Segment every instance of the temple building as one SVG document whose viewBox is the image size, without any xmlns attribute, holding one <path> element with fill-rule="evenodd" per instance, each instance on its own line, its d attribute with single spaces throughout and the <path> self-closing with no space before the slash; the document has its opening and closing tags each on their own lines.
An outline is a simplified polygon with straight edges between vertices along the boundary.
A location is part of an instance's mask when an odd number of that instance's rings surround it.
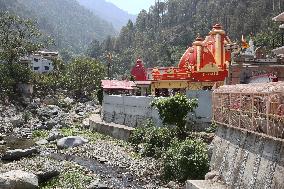
<svg viewBox="0 0 284 189">
<path fill-rule="evenodd" d="M 136 81 L 151 81 L 151 91 L 152 95 L 159 95 L 159 91 L 168 94 L 169 90 L 174 91 L 197 90 L 210 89 L 214 86 L 218 86 L 223 85 L 225 80 L 228 76 L 228 69 L 231 59 L 231 54 L 234 45 L 226 34 L 221 25 L 216 24 L 210 32 L 203 40 L 199 35 L 193 43 L 192 46 L 187 49 L 181 58 L 177 67 L 167 67 L 159 68 L 157 67 L 145 69 L 140 59 L 137 61 L 136 65 L 131 72 Z"/>
</svg>

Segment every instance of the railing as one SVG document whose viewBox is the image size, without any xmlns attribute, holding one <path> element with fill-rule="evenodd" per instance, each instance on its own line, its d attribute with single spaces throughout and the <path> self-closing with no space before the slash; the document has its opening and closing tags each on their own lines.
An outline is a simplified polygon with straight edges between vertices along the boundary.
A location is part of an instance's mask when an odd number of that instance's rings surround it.
<svg viewBox="0 0 284 189">
<path fill-rule="evenodd" d="M 213 120 L 214 122 L 228 126 L 242 129 L 263 134 L 274 137 L 284 139 L 284 82 L 278 82 L 276 83 L 268 83 L 241 85 L 223 86 L 213 92 Z"/>
</svg>

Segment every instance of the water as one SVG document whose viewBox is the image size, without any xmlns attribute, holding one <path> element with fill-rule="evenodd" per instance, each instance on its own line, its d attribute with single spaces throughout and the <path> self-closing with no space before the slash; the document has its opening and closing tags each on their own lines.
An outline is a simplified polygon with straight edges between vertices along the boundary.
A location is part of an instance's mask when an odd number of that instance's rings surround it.
<svg viewBox="0 0 284 189">
<path fill-rule="evenodd" d="M 105 181 L 106 184 L 111 188 L 115 188 L 120 189 L 125 188 L 129 188 L 142 189 L 147 184 L 137 180 L 137 178 L 133 175 L 126 169 L 125 168 L 115 167 L 101 162 L 97 160 L 79 157 L 74 155 L 57 154 L 53 153 L 54 154 L 50 154 L 47 156 L 60 161 L 61 161 L 65 160 L 74 162 L 88 169 L 93 171 L 93 172 L 101 177 L 101 180 Z"/>
<path fill-rule="evenodd" d="M 4 141 L 6 141 L 6 144 L 4 145 L 0 145 L 0 155 L 4 153 L 8 150 L 21 149 L 26 149 L 31 147 L 34 146 L 34 141 L 30 139 L 19 138 L 11 134 L 6 134 L 8 135 L 4 137 Z"/>
</svg>

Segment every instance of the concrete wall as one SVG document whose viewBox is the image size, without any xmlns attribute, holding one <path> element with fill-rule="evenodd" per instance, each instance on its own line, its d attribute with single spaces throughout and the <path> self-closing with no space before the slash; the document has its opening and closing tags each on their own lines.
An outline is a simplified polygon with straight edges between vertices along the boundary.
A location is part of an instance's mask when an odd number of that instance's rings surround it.
<svg viewBox="0 0 284 189">
<path fill-rule="evenodd" d="M 104 95 L 102 115 L 104 121 L 109 122 L 114 122 L 114 123 L 126 125 L 131 127 L 135 127 L 140 126 L 145 123 L 148 119 L 152 119 L 155 124 L 162 127 L 162 121 L 160 120 L 158 111 L 150 106 L 150 102 L 153 101 L 154 97 L 136 96 L 106 95 Z M 197 117 L 200 119 L 195 119 L 200 123 L 211 123 L 211 91 L 196 91 L 194 92 L 187 92 L 187 96 L 193 98 L 199 98 L 199 106 L 196 110 L 196 115 L 190 117 Z"/>
<path fill-rule="evenodd" d="M 219 126 L 212 144 L 213 148 L 213 152 L 211 160 L 211 171 L 219 172 L 218 173 L 222 181 L 231 188 L 237 188 L 246 189 L 251 188 L 260 189 L 265 188 L 280 189 L 284 189 L 284 184 L 283 180 L 284 176 L 284 141 L 280 139 L 271 138 L 245 131 L 220 125 Z"/>
<path fill-rule="evenodd" d="M 201 90 L 191 91 L 188 90 L 186 93 L 187 97 L 190 98 L 197 98 L 198 100 L 198 107 L 195 111 L 196 117 L 199 119 L 196 119 L 196 121 L 206 123 L 211 122 L 212 116 L 212 91 L 205 90 Z"/>
<path fill-rule="evenodd" d="M 146 123 L 147 119 L 151 118 L 157 125 L 161 125 L 162 123 L 159 117 L 158 111 L 153 108 L 150 106 L 150 102 L 155 98 L 151 97 L 135 96 L 113 95 L 104 95 L 103 106 L 102 116 L 104 121 L 109 122 L 113 122 L 119 124 L 126 125 L 131 127 L 135 127 L 140 126 Z"/>
</svg>

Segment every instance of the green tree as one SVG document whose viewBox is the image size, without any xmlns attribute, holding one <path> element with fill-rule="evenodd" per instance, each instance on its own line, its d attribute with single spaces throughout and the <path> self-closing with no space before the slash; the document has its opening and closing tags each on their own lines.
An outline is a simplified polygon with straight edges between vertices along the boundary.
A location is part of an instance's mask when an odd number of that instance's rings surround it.
<svg viewBox="0 0 284 189">
<path fill-rule="evenodd" d="M 34 79 L 34 74 L 29 67 L 29 66 L 19 63 L 20 59 L 38 50 L 46 45 L 47 41 L 44 40 L 43 35 L 39 31 L 35 25 L 31 20 L 21 18 L 17 16 L 9 14 L 8 12 L 0 12 L 0 59 L 2 63 L 4 63 L 1 67 L 1 75 L 0 83 L 2 83 L 1 92 L 5 94 L 10 93 L 16 93 L 16 85 L 19 83 L 31 83 Z"/>
<path fill-rule="evenodd" d="M 19 16 L 12 15 L 7 12 L 1 12 L 0 15 L 0 59 L 5 62 L 9 64 L 17 63 L 21 57 L 25 56 L 44 47 L 46 44 L 43 39 L 43 35 L 39 31 L 39 30 L 31 20 L 27 19 L 20 18 Z"/>
<path fill-rule="evenodd" d="M 100 88 L 100 84 L 101 80 L 105 77 L 105 69 L 103 65 L 101 63 L 94 59 L 86 57 L 76 57 L 67 67 L 67 72 L 65 76 L 65 81 L 69 90 L 73 93 L 75 97 L 79 98 L 85 96 L 89 96 L 93 93 Z"/>
<path fill-rule="evenodd" d="M 189 99 L 185 96 L 187 95 L 178 94 L 176 95 L 171 97 L 163 98 L 159 98 L 153 101 L 151 104 L 152 107 L 156 107 L 158 109 L 160 117 L 163 121 L 164 124 L 173 125 L 175 125 L 177 129 L 177 133 L 179 138 L 182 139 L 186 138 L 186 118 L 189 112 L 193 112 L 194 110 L 198 105 L 197 100 L 195 99 Z"/>
</svg>

